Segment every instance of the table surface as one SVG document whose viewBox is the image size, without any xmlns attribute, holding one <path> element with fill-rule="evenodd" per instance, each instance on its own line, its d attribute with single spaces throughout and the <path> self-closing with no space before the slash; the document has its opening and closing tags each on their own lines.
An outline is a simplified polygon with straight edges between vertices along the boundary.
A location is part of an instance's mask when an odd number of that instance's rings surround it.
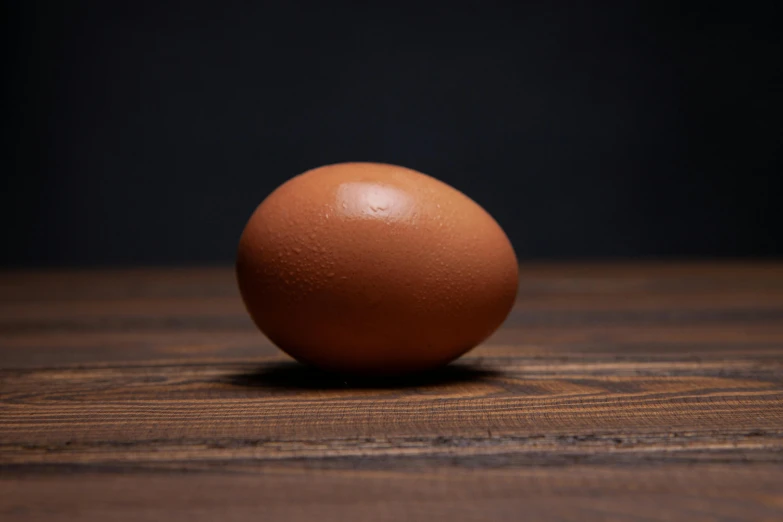
<svg viewBox="0 0 783 522">
<path fill-rule="evenodd" d="M 579 520 L 783 520 L 783 263 L 736 263 L 522 265 L 518 301 L 504 326 L 485 343 L 442 371 L 397 381 L 348 381 L 299 366 L 274 348 L 252 325 L 239 299 L 232 271 L 226 268 L 13 272 L 0 273 L 0 518 L 4 520 L 312 520 Z"/>
</svg>

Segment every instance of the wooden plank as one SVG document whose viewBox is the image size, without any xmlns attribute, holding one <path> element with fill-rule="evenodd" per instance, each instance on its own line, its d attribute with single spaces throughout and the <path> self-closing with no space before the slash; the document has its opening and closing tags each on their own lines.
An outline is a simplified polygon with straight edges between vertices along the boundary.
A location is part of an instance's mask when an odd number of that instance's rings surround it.
<svg viewBox="0 0 783 522">
<path fill-rule="evenodd" d="M 623 373 L 619 364 L 599 365 L 600 373 L 579 369 L 578 363 L 568 370 L 523 366 L 524 378 L 507 373 L 444 375 L 442 382 L 414 383 L 406 388 L 344 388 L 344 384 L 301 373 L 296 366 L 283 366 L 271 371 L 244 373 L 242 368 L 164 367 L 155 372 L 151 368 L 36 372 L 5 381 L 15 393 L 5 394 L 0 459 L 7 463 L 69 463 L 241 458 L 258 460 L 406 455 L 431 456 L 516 454 L 535 459 L 545 454 L 552 459 L 609 450 L 615 455 L 657 452 L 664 461 L 678 451 L 703 449 L 702 459 L 729 449 L 769 453 L 783 450 L 783 388 L 775 374 L 763 372 L 752 378 L 710 376 L 715 367 L 701 370 L 707 375 L 666 376 L 654 364 L 646 369 L 636 366 L 627 376 L 605 375 Z"/>
<path fill-rule="evenodd" d="M 351 520 L 393 521 L 406 520 L 508 521 L 529 520 L 595 521 L 628 520 L 639 521 L 662 520 L 778 521 L 783 507 L 783 468 L 762 463 L 743 467 L 722 464 L 688 465 L 673 464 L 624 468 L 600 466 L 539 467 L 508 469 L 477 469 L 429 468 L 412 471 L 317 470 L 268 467 L 256 472 L 238 471 L 183 473 L 172 472 L 138 473 L 69 474 L 66 480 L 56 472 L 0 479 L 0 516 L 6 522 L 67 520 L 160 521 L 317 520 L 325 522 Z"/>
<path fill-rule="evenodd" d="M 400 380 L 347 380 L 294 365 L 257 332 L 243 310 L 230 269 L 163 269 L 0 273 L 0 517 L 4 520 L 103 519 L 122 520 L 242 520 L 259 517 L 396 520 L 441 517 L 456 520 L 517 520 L 521 513 L 534 519 L 589 520 L 626 519 L 783 520 L 783 341 L 783 263 L 523 265 L 518 302 L 504 327 L 479 348 L 445 370 Z"/>
</svg>

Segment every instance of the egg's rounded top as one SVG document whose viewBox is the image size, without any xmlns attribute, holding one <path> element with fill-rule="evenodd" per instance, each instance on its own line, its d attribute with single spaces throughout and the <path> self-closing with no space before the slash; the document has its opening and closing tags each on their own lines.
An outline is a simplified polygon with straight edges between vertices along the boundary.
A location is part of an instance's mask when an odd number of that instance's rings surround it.
<svg viewBox="0 0 783 522">
<path fill-rule="evenodd" d="M 501 228 L 488 213 L 464 194 L 432 177 L 399 166 L 371 163 L 345 163 L 316 168 L 287 181 L 264 200 L 248 222 L 240 241 L 236 264 L 241 294 L 255 323 L 274 343 L 299 360 L 330 369 L 361 372 L 394 373 L 424 369 L 444 364 L 481 342 L 499 326 L 513 305 L 517 288 L 517 261 L 510 243 Z"/>
</svg>

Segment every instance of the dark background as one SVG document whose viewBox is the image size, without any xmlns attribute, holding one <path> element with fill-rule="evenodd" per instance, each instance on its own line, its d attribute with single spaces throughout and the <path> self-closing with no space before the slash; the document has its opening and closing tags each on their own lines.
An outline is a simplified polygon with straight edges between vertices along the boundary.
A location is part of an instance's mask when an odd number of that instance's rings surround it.
<svg viewBox="0 0 783 522">
<path fill-rule="evenodd" d="M 3 265 L 109 265 L 231 262 L 242 227 L 256 205 L 283 180 L 315 166 L 342 161 L 374 161 L 396 163 L 429 173 L 459 188 L 488 209 L 505 228 L 521 258 L 783 256 L 781 190 L 781 14 L 775 3 L 714 5 L 683 2 L 517 2 L 436 7 L 429 4 L 310 2 L 47 2 L 4 2 L 4 173 L 2 177 Z"/>
</svg>

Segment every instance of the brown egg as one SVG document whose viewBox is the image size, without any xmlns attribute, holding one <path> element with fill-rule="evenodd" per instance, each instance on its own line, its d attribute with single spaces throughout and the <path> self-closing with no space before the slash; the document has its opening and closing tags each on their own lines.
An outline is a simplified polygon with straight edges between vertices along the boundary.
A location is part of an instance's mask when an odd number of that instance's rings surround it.
<svg viewBox="0 0 783 522">
<path fill-rule="evenodd" d="M 459 191 L 431 177 L 403 167 L 370 163 L 343 163 L 316 168 L 287 181 L 264 200 L 251 217 L 240 239 L 237 262 L 238 284 L 247 309 L 260 330 L 276 345 L 299 361 L 329 370 L 356 373 L 398 374 L 433 368 L 450 362 L 487 338 L 504 321 L 514 302 L 517 288 L 518 268 L 514 251 L 502 229 L 484 209 Z"/>
</svg>

